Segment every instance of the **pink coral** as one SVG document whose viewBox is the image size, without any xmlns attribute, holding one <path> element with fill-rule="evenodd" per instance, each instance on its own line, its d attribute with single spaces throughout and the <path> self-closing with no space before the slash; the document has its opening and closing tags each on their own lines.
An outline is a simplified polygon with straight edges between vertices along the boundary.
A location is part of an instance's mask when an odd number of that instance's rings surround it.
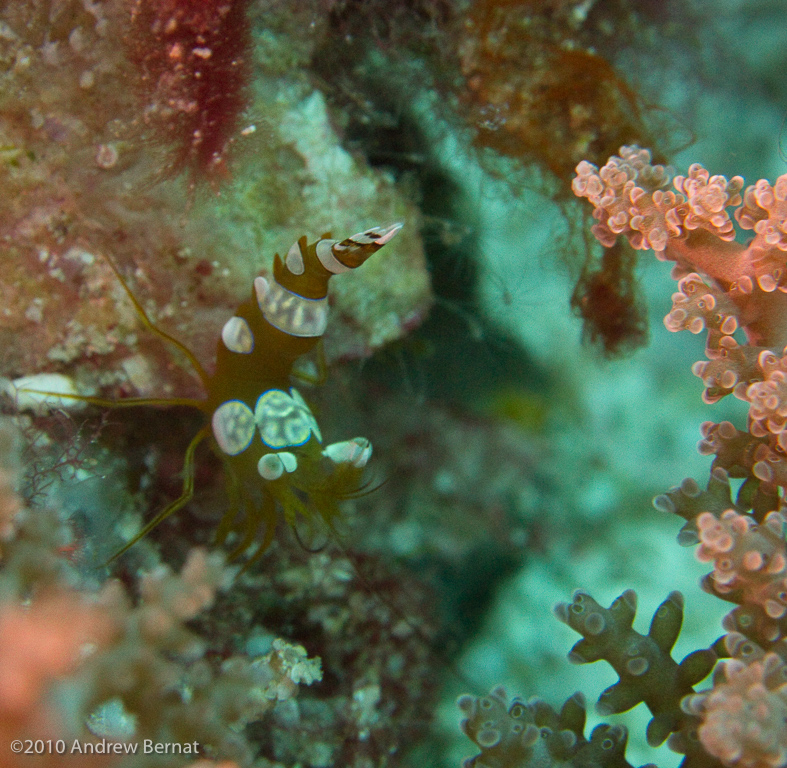
<svg viewBox="0 0 787 768">
<path fill-rule="evenodd" d="M 776 436 L 778 446 L 783 450 L 787 449 L 787 433 L 785 429 L 787 422 L 787 355 L 780 357 L 767 350 L 763 350 L 757 359 L 765 379 L 751 384 L 746 391 L 746 398 L 750 403 L 749 413 L 751 425 L 751 433 L 759 438 L 772 434 Z"/>
<path fill-rule="evenodd" d="M 762 179 L 746 190 L 743 207 L 738 210 L 736 216 L 741 226 L 745 229 L 753 229 L 762 240 L 764 245 L 773 246 L 783 251 L 787 251 L 787 232 L 784 227 L 787 219 L 787 175 L 782 175 L 773 186 L 766 180 Z"/>
<path fill-rule="evenodd" d="M 757 525 L 751 516 L 740 514 L 729 508 L 718 518 L 709 512 L 700 513 L 696 521 L 699 532 L 700 545 L 697 552 L 698 559 L 704 562 L 714 562 L 715 569 L 712 575 L 713 588 L 717 594 L 724 595 L 734 591 L 741 593 L 743 603 L 760 605 L 770 618 L 780 618 L 787 613 L 787 600 L 784 595 L 787 584 L 787 553 L 781 529 L 787 522 L 784 516 L 777 512 L 769 513 L 762 525 Z"/>
<path fill-rule="evenodd" d="M 0 707 L 6 717 L 17 715 L 33 706 L 47 682 L 74 669 L 87 648 L 105 644 L 113 634 L 112 622 L 100 607 L 82 600 L 77 593 L 62 592 L 37 598 L 29 607 L 13 604 L 0 608 Z"/>
<path fill-rule="evenodd" d="M 752 344 L 763 346 L 784 346 L 787 341 L 787 329 L 783 318 L 787 316 L 787 274 L 784 269 L 785 229 L 787 218 L 787 175 L 781 176 L 773 187 L 764 179 L 747 188 L 742 197 L 743 178 L 738 175 L 729 180 L 720 175 L 711 176 L 700 164 L 691 165 L 687 176 L 675 176 L 672 181 L 674 191 L 665 190 L 670 174 L 664 166 L 650 164 L 650 152 L 635 146 L 620 148 L 620 156 L 614 156 L 600 169 L 587 162 L 579 163 L 572 187 L 577 196 L 587 198 L 594 206 L 594 216 L 598 221 L 592 231 L 603 246 L 610 247 L 622 233 L 634 249 L 653 249 L 659 258 L 676 262 L 676 278 L 695 271 L 703 274 L 735 304 L 738 318 Z M 742 205 L 734 212 L 740 227 L 756 231 L 753 240 L 746 246 L 734 240 L 735 232 L 727 209 Z"/>
<path fill-rule="evenodd" d="M 729 421 L 703 423 L 699 452 L 714 456 L 712 476 L 706 492 L 690 479 L 655 501 L 656 506 L 678 514 L 688 522 L 678 537 L 685 543 L 699 542 L 697 559 L 713 564 L 713 571 L 701 581 L 705 590 L 736 605 L 722 622 L 729 634 L 713 650 L 736 657 L 717 666 L 712 689 L 683 697 L 681 705 L 692 731 L 696 721 L 702 748 L 725 765 L 746 768 L 773 768 L 787 764 L 787 541 L 787 502 L 787 280 L 787 174 L 773 184 L 763 179 L 744 190 L 742 177 L 713 176 L 698 163 L 691 166 L 686 176 L 675 176 L 668 190 L 670 170 L 650 163 L 650 153 L 637 147 L 624 147 L 601 168 L 581 162 L 573 185 L 574 193 L 594 204 L 594 233 L 603 246 L 611 248 L 622 234 L 633 249 L 653 249 L 659 259 L 675 263 L 672 274 L 679 284 L 664 325 L 671 331 L 706 332 L 706 357 L 691 368 L 706 386 L 702 398 L 709 404 L 731 393 L 749 404 L 748 430 L 738 429 Z M 731 209 L 740 227 L 755 234 L 746 245 L 736 241 Z M 671 746 L 689 755 L 691 746 L 685 735 L 674 732 Z M 734 500 L 728 478 L 744 479 Z"/>
<path fill-rule="evenodd" d="M 740 766 L 744 768 L 775 768 L 787 763 L 787 731 L 783 728 L 787 716 L 787 685 L 783 684 L 785 665 L 781 658 L 772 652 L 750 663 L 735 659 L 723 663 L 723 682 L 717 683 L 711 691 L 687 697 L 682 704 L 688 713 L 701 715 L 702 721 L 698 731 L 704 749 L 727 766 Z"/>
<path fill-rule="evenodd" d="M 672 332 L 685 329 L 696 334 L 707 328 L 721 335 L 731 335 L 738 327 L 734 305 L 724 293 L 707 284 L 698 273 L 690 273 L 678 281 L 678 292 L 673 295 L 673 309 L 665 319 L 665 325 Z"/>
<path fill-rule="evenodd" d="M 777 488 L 787 488 L 787 272 L 784 259 L 787 248 L 787 173 L 772 184 L 764 179 L 744 189 L 740 175 L 728 180 L 723 176 L 711 174 L 699 164 L 691 165 L 687 175 L 672 178 L 673 191 L 667 189 L 671 172 L 662 165 L 651 165 L 649 152 L 636 146 L 624 147 L 600 169 L 587 162 L 579 163 L 573 185 L 575 195 L 586 198 L 594 205 L 594 234 L 604 247 L 611 247 L 622 234 L 634 249 L 652 248 L 660 259 L 676 262 L 672 273 L 679 286 L 664 324 L 671 331 L 707 332 L 705 360 L 697 361 L 692 370 L 705 384 L 703 399 L 710 404 L 731 393 L 749 403 L 749 432 L 735 437 L 735 451 L 719 432 L 708 433 L 700 445 L 702 453 L 716 453 L 715 465 L 734 473 L 744 472 L 761 483 L 762 494 L 773 496 Z M 730 208 L 741 228 L 754 231 L 754 238 L 746 245 L 736 241 Z M 739 329 L 745 334 L 746 342 L 734 336 Z"/>
<path fill-rule="evenodd" d="M 739 193 L 744 183 L 742 177 L 736 176 L 728 182 L 724 176 L 718 175 L 711 177 L 708 171 L 696 162 L 689 167 L 688 176 L 677 176 L 672 180 L 676 190 L 685 195 L 686 206 L 678 205 L 668 214 L 676 224 L 676 229 L 694 230 L 700 228 L 705 229 L 725 241 L 734 240 L 734 226 L 725 209 L 729 206 L 739 205 L 742 201 Z"/>
<path fill-rule="evenodd" d="M 74 673 L 88 658 L 111 642 L 115 633 L 115 622 L 109 613 L 98 603 L 85 598 L 74 590 L 60 589 L 34 598 L 29 605 L 9 601 L 0 606 L 0 741 L 8 747 L 14 739 L 56 739 L 62 737 L 67 727 L 63 714 L 51 698 L 53 683 Z M 27 765 L 30 758 L 21 754 L 18 759 L 9 753 L 0 757 L 0 764 L 5 768 Z M 54 755 L 46 765 L 62 765 Z M 87 760 L 86 764 L 103 765 L 104 761 Z"/>
</svg>

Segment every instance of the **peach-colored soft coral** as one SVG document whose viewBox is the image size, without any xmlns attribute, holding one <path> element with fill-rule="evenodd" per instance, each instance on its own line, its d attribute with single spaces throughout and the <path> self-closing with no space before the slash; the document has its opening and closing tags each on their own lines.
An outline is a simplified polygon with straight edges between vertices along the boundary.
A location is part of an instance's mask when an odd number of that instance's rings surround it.
<svg viewBox="0 0 787 768">
<path fill-rule="evenodd" d="M 690 696 L 683 703 L 684 710 L 702 717 L 698 732 L 702 745 L 707 752 L 728 767 L 753 768 L 776 768 L 787 762 L 787 735 L 784 724 L 787 713 L 787 687 L 782 683 L 785 667 L 783 660 L 776 653 L 770 653 L 748 663 L 737 659 L 724 662 L 718 681 L 710 691 Z"/>
<path fill-rule="evenodd" d="M 52 697 L 53 685 L 71 675 L 94 654 L 107 647 L 116 633 L 115 620 L 103 606 L 73 590 L 62 589 L 35 597 L 27 604 L 12 602 L 0 605 L 0 739 L 9 747 L 14 739 L 57 740 L 69 735 L 72 714 L 62 710 Z M 27 765 L 30 759 L 28 755 L 3 755 L 0 764 L 5 768 Z M 105 756 L 98 758 L 87 757 L 85 765 L 104 765 L 111 761 Z M 50 755 L 43 764 L 56 766 L 65 764 L 62 757 Z"/>
</svg>

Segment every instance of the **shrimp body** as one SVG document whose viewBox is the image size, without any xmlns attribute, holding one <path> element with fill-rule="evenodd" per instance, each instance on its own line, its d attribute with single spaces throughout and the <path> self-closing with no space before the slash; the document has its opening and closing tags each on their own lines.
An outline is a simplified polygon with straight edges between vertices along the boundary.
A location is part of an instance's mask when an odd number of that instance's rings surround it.
<svg viewBox="0 0 787 768">
<path fill-rule="evenodd" d="M 264 527 L 263 539 L 245 567 L 253 562 L 271 545 L 280 509 L 287 524 L 294 527 L 300 517 L 310 523 L 321 521 L 332 529 L 341 501 L 363 493 L 362 475 L 373 448 L 363 436 L 323 446 L 322 433 L 311 409 L 291 381 L 297 361 L 316 347 L 328 323 L 328 281 L 334 276 L 358 267 L 400 232 L 401 223 L 367 230 L 338 242 L 327 235 L 310 245 L 304 236 L 291 247 L 283 260 L 275 254 L 272 278 L 256 277 L 250 296 L 224 325 L 218 342 L 215 373 L 209 373 L 188 347 L 153 323 L 112 261 L 107 259 L 145 327 L 186 356 L 205 387 L 205 398 L 128 398 L 114 400 L 62 391 L 43 391 L 20 385 L 16 393 L 20 397 L 72 399 L 107 408 L 186 406 L 203 412 L 206 420 L 185 451 L 182 493 L 162 510 L 110 559 L 116 559 L 194 496 L 196 448 L 207 439 L 225 467 L 230 506 L 218 525 L 217 540 L 221 544 L 233 530 L 240 536 L 231 556 L 243 554 L 258 538 L 259 528 Z"/>
<path fill-rule="evenodd" d="M 210 417 L 213 443 L 228 472 L 231 507 L 219 529 L 220 540 L 233 528 L 236 517 L 242 518 L 243 536 L 236 549 L 242 552 L 255 538 L 260 522 L 265 524 L 265 534 L 258 555 L 267 547 L 274 533 L 277 501 L 288 524 L 294 525 L 299 514 L 311 520 L 316 512 L 329 527 L 339 511 L 338 502 L 361 491 L 361 476 L 373 450 L 367 438 L 358 437 L 323 447 L 319 425 L 303 397 L 290 383 L 295 362 L 315 347 L 326 328 L 328 313 L 328 281 L 334 276 L 358 267 L 399 232 L 401 223 L 382 228 L 373 228 L 339 242 L 326 237 L 308 245 L 305 236 L 292 246 L 283 260 L 276 254 L 272 278 L 256 277 L 251 296 L 224 325 L 217 350 L 216 372 L 206 380 L 207 398 L 202 408 Z"/>
</svg>

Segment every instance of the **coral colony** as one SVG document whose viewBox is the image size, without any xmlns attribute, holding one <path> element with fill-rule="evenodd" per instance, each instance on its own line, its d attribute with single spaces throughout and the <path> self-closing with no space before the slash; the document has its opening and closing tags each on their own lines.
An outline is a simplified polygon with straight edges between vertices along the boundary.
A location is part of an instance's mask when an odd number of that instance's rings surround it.
<svg viewBox="0 0 787 768">
<path fill-rule="evenodd" d="M 653 500 L 655 507 L 686 519 L 678 540 L 684 544 L 698 544 L 697 557 L 715 568 L 702 582 L 703 589 L 735 606 L 724 619 L 725 634 L 709 649 L 696 650 L 678 663 L 669 655 L 681 628 L 684 598 L 675 591 L 657 609 L 646 637 L 631 629 L 636 609 L 636 594 L 628 589 L 606 609 L 580 590 L 570 603 L 555 606 L 556 616 L 583 636 L 568 657 L 579 665 L 605 659 L 619 676 L 619 681 L 601 694 L 597 709 L 604 714 L 622 713 L 643 701 L 653 716 L 646 731 L 649 745 L 664 743 L 685 756 L 683 766 L 780 766 L 787 761 L 787 541 L 782 496 L 787 484 L 787 357 L 785 353 L 787 306 L 787 174 L 773 184 L 763 179 L 745 189 L 742 177 L 711 176 L 699 163 L 690 166 L 687 176 L 672 176 L 664 166 L 652 164 L 648 150 L 626 145 L 600 169 L 584 160 L 577 167 L 572 190 L 594 206 L 592 232 L 603 246 L 611 248 L 622 235 L 635 250 L 653 250 L 659 260 L 675 262 L 672 273 L 679 286 L 664 324 L 671 331 L 706 332 L 706 359 L 695 363 L 693 371 L 705 384 L 703 399 L 709 404 L 731 394 L 749 404 L 748 431 L 727 422 L 703 424 L 699 452 L 715 457 L 706 491 L 691 479 Z M 484 697 L 463 696 L 458 703 L 465 714 L 461 729 L 482 749 L 466 766 L 520 766 L 550 763 L 623 765 L 627 731 L 621 726 L 600 725 L 584 737 L 585 704 L 579 693 L 565 702 L 559 713 L 541 701 L 510 701 L 500 687 Z M 736 242 L 730 208 L 739 226 L 755 235 L 746 245 Z M 715 666 L 711 687 L 694 690 Z M 730 478 L 742 481 L 733 500 Z"/>
</svg>

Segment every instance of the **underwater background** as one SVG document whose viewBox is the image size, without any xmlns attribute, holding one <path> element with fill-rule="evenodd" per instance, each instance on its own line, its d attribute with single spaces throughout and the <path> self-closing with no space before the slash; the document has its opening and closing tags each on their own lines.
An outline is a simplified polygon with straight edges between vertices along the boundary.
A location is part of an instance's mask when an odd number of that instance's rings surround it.
<svg viewBox="0 0 787 768">
<path fill-rule="evenodd" d="M 10 0 L 0 4 L 0 386 L 0 767 L 80 765 L 302 768 L 601 766 L 781 766 L 787 764 L 787 557 L 782 509 L 787 410 L 786 309 L 787 191 L 785 144 L 787 37 L 784 3 L 746 0 Z M 363 435 L 374 447 L 362 482 L 345 492 L 312 480 L 274 491 L 264 477 L 240 504 L 233 468 L 195 402 L 206 396 L 192 358 L 214 377 L 217 344 L 229 346 L 223 330 L 259 275 L 278 286 L 292 243 L 342 240 L 397 221 L 405 226 L 361 267 L 330 282 L 326 331 L 315 351 L 288 364 L 293 334 L 264 351 L 302 395 L 318 429 L 305 437 L 324 466 L 334 459 L 320 449 Z M 687 316 L 673 295 L 690 272 L 708 292 Z M 120 556 L 113 557 L 184 491 L 184 476 L 194 495 Z M 277 512 L 273 541 L 265 539 L 265 503 Z M 226 374 L 227 400 L 249 383 Z M 714 267 L 716 256 L 738 264 L 734 277 Z M 600 714 L 593 704 L 620 680 Z M 572 183 L 582 160 L 589 186 Z M 199 432 L 192 468 L 186 448 Z M 650 149 L 647 161 L 621 147 Z"/>
</svg>

